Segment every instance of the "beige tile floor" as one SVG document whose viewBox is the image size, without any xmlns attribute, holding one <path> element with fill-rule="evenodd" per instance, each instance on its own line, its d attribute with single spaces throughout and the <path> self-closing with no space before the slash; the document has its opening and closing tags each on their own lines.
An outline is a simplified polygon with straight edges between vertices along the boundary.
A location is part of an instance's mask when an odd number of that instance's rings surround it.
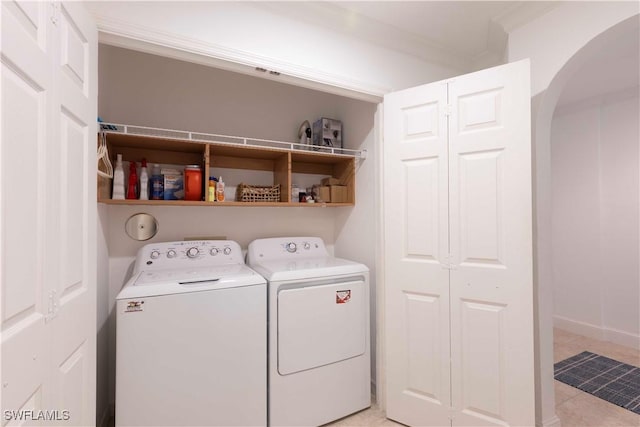
<svg viewBox="0 0 640 427">
<path fill-rule="evenodd" d="M 629 427 L 640 426 L 640 416 L 589 394 L 560 382 L 554 380 L 555 386 L 556 413 L 560 420 L 563 427 Z M 557 329 L 554 329 L 554 358 L 556 362 L 585 351 L 596 353 L 629 364 L 640 366 L 640 351 L 607 342 L 599 341 Z M 334 427 L 403 426 L 385 418 L 384 412 L 375 404 L 370 408 L 328 425 Z"/>
<path fill-rule="evenodd" d="M 621 426 L 627 427 L 640 426 L 640 416 L 596 397 L 560 382 L 555 381 L 556 414 L 560 419 L 563 427 L 598 427 Z M 559 329 L 554 329 L 554 361 L 556 362 L 584 351 L 588 351 L 636 366 L 640 366 L 640 351 L 631 348 L 570 333 Z"/>
</svg>

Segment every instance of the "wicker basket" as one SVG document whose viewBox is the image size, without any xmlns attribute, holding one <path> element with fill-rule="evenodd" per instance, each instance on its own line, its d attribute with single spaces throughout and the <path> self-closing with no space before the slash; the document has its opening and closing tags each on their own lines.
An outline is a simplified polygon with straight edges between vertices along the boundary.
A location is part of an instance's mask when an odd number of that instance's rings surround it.
<svg viewBox="0 0 640 427">
<path fill-rule="evenodd" d="M 268 186 L 254 186 L 241 183 L 237 186 L 236 195 L 236 201 L 247 202 L 280 202 L 280 185 Z"/>
</svg>

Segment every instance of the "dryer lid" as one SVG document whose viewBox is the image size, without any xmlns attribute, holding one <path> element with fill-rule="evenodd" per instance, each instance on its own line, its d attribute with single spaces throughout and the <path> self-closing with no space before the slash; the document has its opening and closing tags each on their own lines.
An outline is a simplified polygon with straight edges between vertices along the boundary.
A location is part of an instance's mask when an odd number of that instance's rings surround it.
<svg viewBox="0 0 640 427">
<path fill-rule="evenodd" d="M 347 275 L 368 272 L 368 268 L 363 264 L 339 258 L 331 257 L 322 257 L 318 258 L 284 259 L 279 260 L 265 261 L 255 264 L 249 265 L 270 282 L 279 281 L 302 280 L 333 276 Z"/>
</svg>

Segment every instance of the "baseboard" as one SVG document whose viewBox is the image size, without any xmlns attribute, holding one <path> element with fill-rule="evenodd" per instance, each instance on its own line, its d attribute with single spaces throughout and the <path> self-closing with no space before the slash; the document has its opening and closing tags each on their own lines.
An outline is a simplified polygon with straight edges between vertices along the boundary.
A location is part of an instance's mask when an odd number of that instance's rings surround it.
<svg viewBox="0 0 640 427">
<path fill-rule="evenodd" d="M 630 333 L 610 328 L 602 327 L 556 315 L 553 319 L 554 327 L 570 332 L 591 338 L 606 341 L 636 349 L 640 349 L 640 335 Z"/>
<path fill-rule="evenodd" d="M 553 417 L 543 421 L 543 423 L 541 427 L 561 427 L 561 422 L 557 415 L 553 415 Z"/>
</svg>

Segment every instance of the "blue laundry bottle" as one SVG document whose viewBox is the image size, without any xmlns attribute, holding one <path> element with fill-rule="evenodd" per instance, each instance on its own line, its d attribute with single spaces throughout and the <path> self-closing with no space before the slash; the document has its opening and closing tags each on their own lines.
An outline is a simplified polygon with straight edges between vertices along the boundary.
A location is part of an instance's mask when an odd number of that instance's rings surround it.
<svg viewBox="0 0 640 427">
<path fill-rule="evenodd" d="M 164 200 L 164 180 L 161 174 L 160 169 L 160 165 L 155 163 L 152 170 L 151 183 L 151 200 Z"/>
</svg>

